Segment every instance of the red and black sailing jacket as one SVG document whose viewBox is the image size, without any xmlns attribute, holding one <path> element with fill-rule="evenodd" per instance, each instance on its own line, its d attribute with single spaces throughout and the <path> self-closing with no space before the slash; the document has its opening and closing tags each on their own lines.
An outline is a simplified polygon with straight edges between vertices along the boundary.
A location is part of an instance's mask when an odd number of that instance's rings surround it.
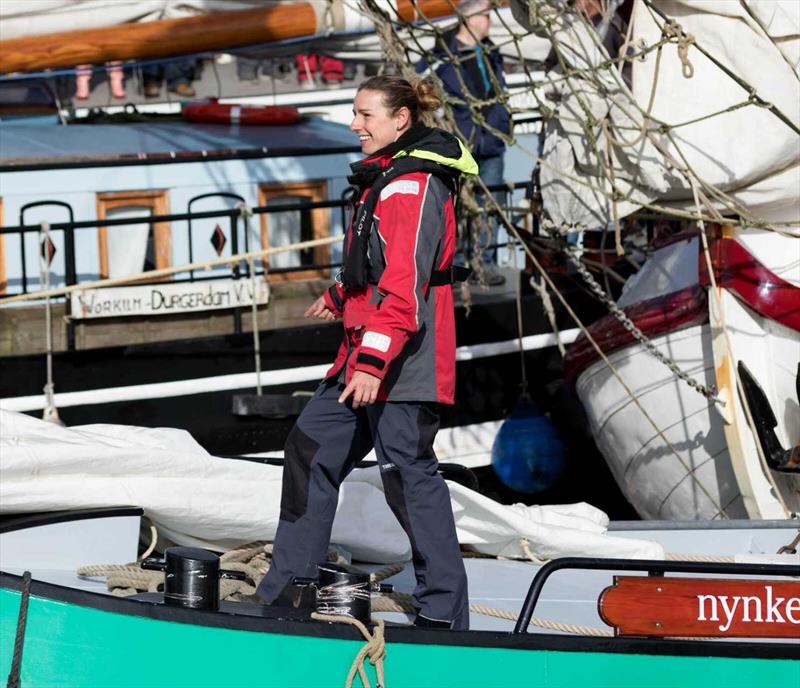
<svg viewBox="0 0 800 688">
<path fill-rule="evenodd" d="M 342 317 L 345 332 L 336 359 L 325 378 L 337 376 L 344 370 L 344 382 L 349 382 L 354 370 L 364 371 L 382 379 L 378 401 L 431 401 L 451 404 L 454 400 L 455 372 L 455 330 L 452 285 L 437 278 L 452 266 L 456 237 L 453 182 L 460 175 L 476 175 L 478 165 L 457 138 L 445 131 L 415 125 L 393 144 L 352 166 L 354 174 L 350 179 L 357 185 L 356 206 L 344 239 L 344 277 L 324 293 L 329 310 Z M 390 175 L 393 162 L 402 161 L 399 173 Z M 431 285 L 431 276 L 436 271 L 437 277 Z"/>
</svg>

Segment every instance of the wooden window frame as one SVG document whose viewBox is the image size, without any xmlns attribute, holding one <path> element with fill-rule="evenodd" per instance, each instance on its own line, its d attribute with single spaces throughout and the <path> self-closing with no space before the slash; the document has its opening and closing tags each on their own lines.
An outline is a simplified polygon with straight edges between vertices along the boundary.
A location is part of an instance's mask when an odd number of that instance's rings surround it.
<svg viewBox="0 0 800 688">
<path fill-rule="evenodd" d="M 167 190 L 138 190 L 134 191 L 110 192 L 101 192 L 96 194 L 96 211 L 98 220 L 106 219 L 108 210 L 119 207 L 134 206 L 150 206 L 153 215 L 164 215 L 169 214 L 169 198 Z M 165 222 L 153 223 L 153 235 L 155 255 L 155 269 L 170 267 L 172 259 L 171 223 Z M 101 225 L 98 229 L 98 243 L 100 270 L 100 278 L 109 278 L 107 227 Z M 163 280 L 168 278 L 163 277 L 158 279 Z"/>
<path fill-rule="evenodd" d="M 291 195 L 308 197 L 311 202 L 319 202 L 327 200 L 327 182 L 323 180 L 309 180 L 311 181 L 276 183 L 260 183 L 258 189 L 259 206 L 268 206 L 270 199 Z M 312 239 L 320 239 L 330 236 L 329 210 L 325 208 L 311 208 Z M 308 280 L 328 277 L 328 269 L 319 270 L 301 270 L 283 273 L 271 273 L 267 276 L 272 281 Z M 331 259 L 330 244 L 313 248 L 313 264 L 329 264 Z M 260 218 L 260 236 L 262 248 L 269 248 L 269 213 L 261 213 Z M 269 271 L 269 256 L 265 256 L 262 262 L 265 272 Z"/>
</svg>

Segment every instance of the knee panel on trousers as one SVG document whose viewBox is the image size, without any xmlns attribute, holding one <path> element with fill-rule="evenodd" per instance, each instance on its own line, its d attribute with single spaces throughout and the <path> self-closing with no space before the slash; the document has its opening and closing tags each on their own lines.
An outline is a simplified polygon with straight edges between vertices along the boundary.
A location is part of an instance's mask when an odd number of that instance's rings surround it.
<svg viewBox="0 0 800 688">
<path fill-rule="evenodd" d="M 440 417 L 437 406 L 430 403 L 420 403 L 417 418 L 417 424 L 419 435 L 418 439 L 417 454 L 418 458 L 431 458 L 435 457 L 433 450 L 434 441 L 440 425 Z"/>
<path fill-rule="evenodd" d="M 282 485 L 282 491 L 280 519 L 290 522 L 295 522 L 307 512 L 310 476 L 310 467 L 320 445 L 295 425 L 288 437 L 285 447 L 284 474 Z"/>
</svg>

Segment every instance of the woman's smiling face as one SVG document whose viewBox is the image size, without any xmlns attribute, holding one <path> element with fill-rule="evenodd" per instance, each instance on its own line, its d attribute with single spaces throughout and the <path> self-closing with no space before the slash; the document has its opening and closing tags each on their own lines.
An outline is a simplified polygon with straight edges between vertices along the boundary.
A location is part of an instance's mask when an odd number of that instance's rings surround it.
<svg viewBox="0 0 800 688">
<path fill-rule="evenodd" d="M 353 109 L 354 117 L 349 128 L 359 136 L 362 152 L 368 155 L 372 154 L 398 139 L 410 126 L 410 114 L 407 107 L 400 108 L 393 116 L 386 107 L 383 100 L 383 94 L 379 91 L 365 90 L 356 92 Z"/>
</svg>

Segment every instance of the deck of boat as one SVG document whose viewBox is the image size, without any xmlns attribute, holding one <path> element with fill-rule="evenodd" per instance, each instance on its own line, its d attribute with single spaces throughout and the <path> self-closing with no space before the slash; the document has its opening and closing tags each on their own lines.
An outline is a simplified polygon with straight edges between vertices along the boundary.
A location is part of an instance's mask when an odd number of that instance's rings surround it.
<svg viewBox="0 0 800 688">
<path fill-rule="evenodd" d="M 136 560 L 142 510 L 134 507 L 114 508 L 0 518 L 0 570 L 17 575 L 28 569 L 36 580 L 98 594 L 109 594 L 104 578 L 77 576 L 78 567 L 91 564 L 125 564 Z M 790 543 L 798 529 L 797 521 L 716 521 L 706 522 L 616 522 L 609 528 L 615 536 L 659 541 L 671 555 L 684 555 L 688 558 L 734 557 L 740 563 L 785 563 L 793 566 L 800 576 L 800 557 L 796 554 L 776 554 L 780 548 Z M 606 633 L 610 631 L 597 614 L 598 593 L 613 583 L 613 576 L 622 571 L 565 569 L 554 573 L 545 585 L 535 609 L 529 632 L 567 633 L 566 625 L 575 625 Z M 471 606 L 470 627 L 475 630 L 510 631 L 514 628 L 514 618 L 502 618 L 479 612 L 477 606 L 515 615 L 519 613 L 532 582 L 540 567 L 532 562 L 467 556 L 464 561 L 468 576 Z M 253 604 L 229 602 L 222 604 L 220 613 L 271 618 L 286 616 L 287 611 Z M 402 571 L 384 580 L 398 592 L 411 593 L 415 585 L 413 569 L 409 561 Z M 375 612 L 378 616 L 395 623 L 409 623 L 408 615 L 392 612 Z M 136 599 L 153 602 L 160 600 L 160 594 L 143 594 Z M 372 572 L 384 568 L 374 564 L 363 564 L 362 569 Z M 556 622 L 562 627 L 537 625 L 537 620 Z"/>
</svg>

